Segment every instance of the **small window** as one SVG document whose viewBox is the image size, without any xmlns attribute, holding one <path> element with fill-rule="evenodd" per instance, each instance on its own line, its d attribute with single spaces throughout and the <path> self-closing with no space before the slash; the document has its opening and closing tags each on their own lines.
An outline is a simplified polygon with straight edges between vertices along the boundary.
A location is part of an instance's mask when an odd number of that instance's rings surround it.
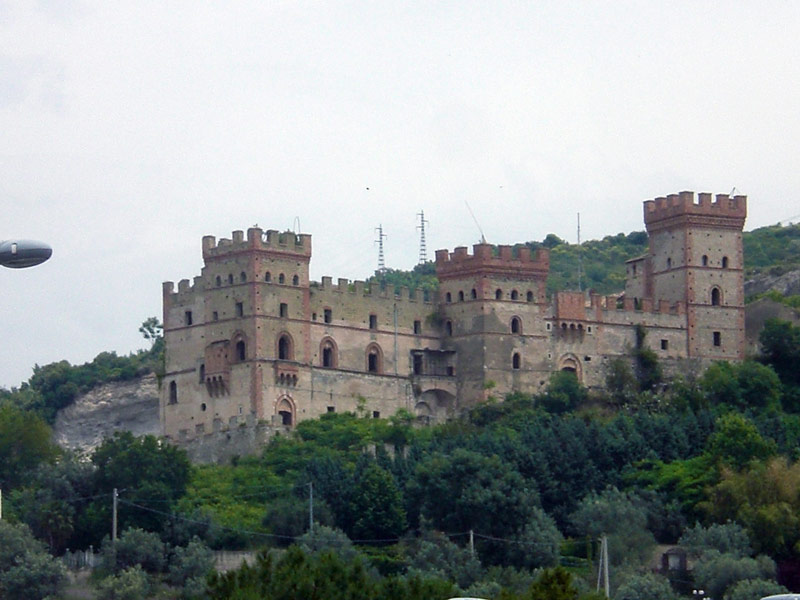
<svg viewBox="0 0 800 600">
<path fill-rule="evenodd" d="M 534 299 L 534 295 L 532 291 L 528 291 L 526 295 L 526 298 L 527 302 L 532 302 Z"/>
<path fill-rule="evenodd" d="M 549 331 L 551 330 L 551 323 L 547 323 L 546 326 L 546 330 Z"/>
<path fill-rule="evenodd" d="M 452 321 L 448 320 L 445 324 L 446 328 L 446 332 L 447 336 L 452 336 L 453 334 L 453 326 Z"/>
<path fill-rule="evenodd" d="M 714 306 L 719 306 L 720 304 L 720 289 L 716 287 L 714 287 L 711 291 L 711 304 Z"/>
<path fill-rule="evenodd" d="M 726 256 L 725 255 L 722 259 L 722 268 L 726 269 L 727 267 L 728 269 L 728 257 Z"/>
<path fill-rule="evenodd" d="M 471 293 L 471 299 L 475 300 L 476 298 L 477 300 L 477 290 L 474 288 L 472 288 Z"/>
<path fill-rule="evenodd" d="M 512 368 L 516 370 L 520 369 L 521 365 L 521 355 L 518 353 L 514 353 L 512 357 Z"/>
<path fill-rule="evenodd" d="M 521 332 L 521 320 L 517 317 L 512 317 L 510 325 L 511 333 L 516 334 L 522 333 Z"/>
<path fill-rule="evenodd" d="M 236 344 L 236 355 L 238 361 L 244 361 L 246 358 L 246 345 L 243 340 L 239 340 Z"/>
<path fill-rule="evenodd" d="M 367 363 L 367 368 L 368 372 L 373 373 L 380 373 L 382 369 L 380 352 L 378 348 L 373 346 L 368 350 Z"/>
<path fill-rule="evenodd" d="M 334 367 L 334 351 L 332 346 L 329 342 L 322 348 L 322 366 L 329 368 Z"/>
<path fill-rule="evenodd" d="M 241 283 L 245 283 L 247 281 L 247 277 L 245 272 L 241 272 L 240 275 L 240 281 Z"/>
<path fill-rule="evenodd" d="M 329 325 L 332 321 L 332 309 L 328 308 L 324 309 L 324 322 Z"/>
<path fill-rule="evenodd" d="M 377 315 L 373 314 L 369 314 L 369 328 L 373 330 L 377 330 Z"/>
<path fill-rule="evenodd" d="M 229 274 L 228 277 L 228 284 L 233 284 L 234 282 L 234 278 L 233 274 Z"/>
<path fill-rule="evenodd" d="M 199 382 L 201 385 L 205 383 L 205 365 L 201 364 L 199 368 Z"/>
<path fill-rule="evenodd" d="M 243 315 L 243 303 L 238 301 L 235 305 L 235 313 L 237 317 L 242 317 Z"/>
<path fill-rule="evenodd" d="M 413 328 L 414 334 L 421 334 L 421 321 L 419 320 L 415 320 L 413 324 Z"/>
<path fill-rule="evenodd" d="M 510 299 L 515 301 L 518 300 L 518 291 L 516 290 L 512 290 L 510 296 L 512 298 Z"/>
<path fill-rule="evenodd" d="M 458 294 L 459 301 L 462 302 L 464 301 L 464 293 L 463 291 L 459 291 Z"/>
<path fill-rule="evenodd" d="M 666 339 L 662 339 L 661 338 L 660 343 L 661 350 L 668 350 L 668 340 Z"/>
<path fill-rule="evenodd" d="M 335 407 L 333 406 L 327 406 L 327 412 L 330 413 L 335 413 Z"/>
<path fill-rule="evenodd" d="M 212 314 L 212 320 L 214 321 L 218 321 L 219 319 L 218 311 L 213 311 Z"/>
<path fill-rule="evenodd" d="M 292 356 L 293 352 L 291 338 L 287 335 L 283 335 L 279 338 L 278 347 L 278 360 L 292 360 Z"/>
<path fill-rule="evenodd" d="M 192 311 L 185 311 L 185 324 L 186 326 L 190 326 L 193 324 Z"/>
<path fill-rule="evenodd" d="M 667 258 L 667 267 L 668 269 L 672 267 L 672 260 L 671 258 Z"/>
<path fill-rule="evenodd" d="M 702 258 L 702 266 L 708 266 L 708 257 L 707 255 L 703 255 Z"/>
<path fill-rule="evenodd" d="M 169 404 L 175 404 L 178 402 L 177 383 L 171 380 L 169 388 Z"/>
<path fill-rule="evenodd" d="M 446 302 L 449 303 L 452 301 L 452 297 L 450 292 L 447 292 L 445 298 Z"/>
<path fill-rule="evenodd" d="M 204 412 L 207 410 L 207 406 L 206 403 L 202 403 L 201 406 L 201 411 Z"/>
<path fill-rule="evenodd" d="M 221 277 L 219 276 L 217 276 L 215 282 L 217 287 L 220 287 L 221 285 Z"/>
<path fill-rule="evenodd" d="M 414 375 L 422 375 L 423 369 L 423 358 L 422 354 L 418 353 L 414 353 L 413 356 L 413 367 L 412 365 Z"/>
<path fill-rule="evenodd" d="M 372 412 L 372 416 L 375 420 L 376 419 L 380 418 L 380 412 L 378 411 L 374 411 Z"/>
<path fill-rule="evenodd" d="M 495 299 L 497 300 L 501 300 L 502 298 L 502 291 L 501 289 L 497 289 L 495 293 Z"/>
<path fill-rule="evenodd" d="M 713 333 L 713 344 L 716 348 L 717 347 L 721 346 L 721 332 L 717 331 L 716 331 L 714 332 Z"/>
<path fill-rule="evenodd" d="M 279 274 L 278 283 L 280 284 L 284 284 L 285 282 L 285 275 L 282 273 Z"/>
<path fill-rule="evenodd" d="M 279 306 L 279 316 L 283 318 L 289 317 L 288 316 L 288 305 L 289 304 L 281 302 Z"/>
<path fill-rule="evenodd" d="M 299 276 L 294 274 L 292 282 L 294 286 L 298 286 L 299 284 Z"/>
<path fill-rule="evenodd" d="M 264 278 L 267 283 L 271 282 L 271 274 L 268 270 L 265 274 L 265 278 Z"/>
</svg>

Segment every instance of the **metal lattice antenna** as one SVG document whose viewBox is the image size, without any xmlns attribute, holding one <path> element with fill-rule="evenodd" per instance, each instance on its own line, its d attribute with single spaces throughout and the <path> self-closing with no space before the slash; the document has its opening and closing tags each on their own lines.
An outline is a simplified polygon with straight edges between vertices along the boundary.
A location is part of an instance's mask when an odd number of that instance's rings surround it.
<svg viewBox="0 0 800 600">
<path fill-rule="evenodd" d="M 374 241 L 379 245 L 378 262 L 378 272 L 382 274 L 386 271 L 384 252 L 384 248 L 383 241 L 387 236 L 383 233 L 382 224 L 378 224 L 380 225 L 374 230 L 378 233 L 378 239 Z"/>
<path fill-rule="evenodd" d="M 580 214 L 578 211 L 577 216 L 577 234 L 578 256 L 578 270 L 577 275 L 578 287 L 578 291 L 582 291 L 582 252 L 581 239 L 580 218 Z"/>
<path fill-rule="evenodd" d="M 419 263 L 420 264 L 427 262 L 426 247 L 425 229 L 425 225 L 429 222 L 424 217 L 424 212 L 422 209 L 417 215 L 420 219 L 420 225 L 416 226 L 420 233 Z"/>
</svg>

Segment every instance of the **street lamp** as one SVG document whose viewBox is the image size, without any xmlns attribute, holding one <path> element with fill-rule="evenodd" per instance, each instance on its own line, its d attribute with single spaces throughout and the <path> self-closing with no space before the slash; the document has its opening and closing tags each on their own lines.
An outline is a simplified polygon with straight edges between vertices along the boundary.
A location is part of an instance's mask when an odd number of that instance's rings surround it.
<svg viewBox="0 0 800 600">
<path fill-rule="evenodd" d="M 30 240 L 6 240 L 0 242 L 0 265 L 10 268 L 24 268 L 34 266 L 40 264 L 49 259 L 52 254 L 52 248 L 48 245 L 41 242 Z"/>
</svg>

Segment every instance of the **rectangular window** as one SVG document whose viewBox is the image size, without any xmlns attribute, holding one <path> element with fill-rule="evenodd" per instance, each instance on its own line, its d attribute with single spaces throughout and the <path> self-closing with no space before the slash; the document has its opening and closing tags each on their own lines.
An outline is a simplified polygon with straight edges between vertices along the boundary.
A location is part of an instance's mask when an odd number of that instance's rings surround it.
<svg viewBox="0 0 800 600">
<path fill-rule="evenodd" d="M 242 317 L 243 315 L 243 303 L 238 301 L 235 305 L 235 313 L 237 317 Z"/>
<path fill-rule="evenodd" d="M 218 313 L 217 311 L 213 311 L 212 316 L 212 320 L 214 321 L 218 321 L 219 318 Z"/>
<path fill-rule="evenodd" d="M 668 348 L 668 340 L 666 339 L 661 339 L 660 343 L 662 351 L 663 350 L 667 350 Z"/>
<path fill-rule="evenodd" d="M 193 322 L 192 315 L 192 311 L 185 311 L 185 325 L 187 326 L 191 326 Z"/>
<path fill-rule="evenodd" d="M 288 304 L 286 303 L 280 303 L 279 312 L 280 317 L 284 318 L 288 317 Z"/>
<path fill-rule="evenodd" d="M 380 412 L 378 411 L 374 411 L 373 410 L 372 415 L 374 419 L 380 418 Z"/>
<path fill-rule="evenodd" d="M 421 332 L 421 321 L 419 320 L 415 320 L 413 326 L 414 334 L 420 334 Z"/>
<path fill-rule="evenodd" d="M 416 353 L 413 356 L 413 373 L 416 375 L 421 375 L 423 371 L 423 355 Z"/>
<path fill-rule="evenodd" d="M 713 344 L 716 348 L 717 347 L 721 346 L 721 332 L 717 331 L 713 332 Z"/>
<path fill-rule="evenodd" d="M 335 407 L 333 406 L 327 406 L 327 412 L 330 413 L 334 413 L 335 411 Z"/>
<path fill-rule="evenodd" d="M 327 325 L 328 324 L 332 322 L 332 310 L 329 308 L 325 308 L 324 311 L 324 321 Z"/>
<path fill-rule="evenodd" d="M 377 329 L 377 315 L 373 314 L 370 314 L 369 319 L 369 328 L 374 330 Z"/>
</svg>

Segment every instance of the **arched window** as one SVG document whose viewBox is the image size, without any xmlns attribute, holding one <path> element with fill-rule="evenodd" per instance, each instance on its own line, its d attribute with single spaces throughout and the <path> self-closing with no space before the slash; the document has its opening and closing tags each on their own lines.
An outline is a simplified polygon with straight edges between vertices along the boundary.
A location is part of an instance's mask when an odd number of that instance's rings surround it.
<svg viewBox="0 0 800 600">
<path fill-rule="evenodd" d="M 512 317 L 510 324 L 511 333 L 516 334 L 522 333 L 522 325 L 520 317 Z"/>
<path fill-rule="evenodd" d="M 708 257 L 707 255 L 703 255 L 701 261 L 702 259 L 702 266 L 708 266 Z"/>
<path fill-rule="evenodd" d="M 668 269 L 672 267 L 672 259 L 668 257 L 667 260 L 667 267 Z"/>
<path fill-rule="evenodd" d="M 476 298 L 477 300 L 477 292 L 475 288 L 474 287 L 471 291 L 471 299 L 475 300 Z"/>
<path fill-rule="evenodd" d="M 322 367 L 335 368 L 338 366 L 338 352 L 334 341 L 330 338 L 324 338 L 320 345 L 320 359 Z"/>
<path fill-rule="evenodd" d="M 234 278 L 233 274 L 229 274 L 228 277 L 228 284 L 233 284 L 234 280 Z"/>
<path fill-rule="evenodd" d="M 511 293 L 510 298 L 511 296 L 511 300 L 518 300 L 518 291 L 516 290 L 512 290 Z"/>
<path fill-rule="evenodd" d="M 287 334 L 282 334 L 278 341 L 278 360 L 293 360 L 293 343 L 291 337 Z"/>
<path fill-rule="evenodd" d="M 463 291 L 459 291 L 458 294 L 459 301 L 462 302 L 464 301 L 464 293 Z"/>
<path fill-rule="evenodd" d="M 726 256 L 725 255 L 722 259 L 722 268 L 728 268 L 728 257 Z"/>
<path fill-rule="evenodd" d="M 246 273 L 244 271 L 240 273 L 240 282 L 244 283 L 247 279 Z"/>
<path fill-rule="evenodd" d="M 221 278 L 222 277 L 218 276 L 216 278 L 216 286 L 219 287 L 221 286 Z"/>
<path fill-rule="evenodd" d="M 271 274 L 268 270 L 265 274 L 265 282 L 271 282 Z"/>
<path fill-rule="evenodd" d="M 515 352 L 512 357 L 512 368 L 516 370 L 520 369 L 521 365 L 521 355 L 517 352 Z"/>
<path fill-rule="evenodd" d="M 532 291 L 528 291 L 526 295 L 526 298 L 527 302 L 532 302 L 534 299 L 534 294 Z"/>
<path fill-rule="evenodd" d="M 445 301 L 448 303 L 450 303 L 452 299 L 451 294 L 450 292 L 447 292 L 445 297 Z"/>
<path fill-rule="evenodd" d="M 278 283 L 280 284 L 284 284 L 285 282 L 285 275 L 282 273 L 279 274 Z"/>
<path fill-rule="evenodd" d="M 236 344 L 236 355 L 237 361 L 242 361 L 246 360 L 246 345 L 244 340 L 239 340 Z"/>
<path fill-rule="evenodd" d="M 382 373 L 383 369 L 382 351 L 377 344 L 370 344 L 367 348 L 366 360 L 367 364 L 367 371 L 371 373 Z"/>
<path fill-rule="evenodd" d="M 175 381 L 171 381 L 169 387 L 169 404 L 176 404 L 178 401 L 177 384 Z"/>
<path fill-rule="evenodd" d="M 288 427 L 293 427 L 295 410 L 294 404 L 290 397 L 285 396 L 279 400 L 276 405 L 276 414 L 279 415 L 282 425 Z"/>
<path fill-rule="evenodd" d="M 292 282 L 294 286 L 298 286 L 299 284 L 299 276 L 294 274 Z"/>
<path fill-rule="evenodd" d="M 495 299 L 497 300 L 501 300 L 502 298 L 502 290 L 498 288 L 495 293 Z"/>
<path fill-rule="evenodd" d="M 711 291 L 711 303 L 714 307 L 720 305 L 721 301 L 721 293 L 719 288 L 715 287 Z"/>
<path fill-rule="evenodd" d="M 452 321 L 448 320 L 447 320 L 445 325 L 446 329 L 446 332 L 447 336 L 452 336 L 453 332 L 453 328 Z"/>
</svg>

